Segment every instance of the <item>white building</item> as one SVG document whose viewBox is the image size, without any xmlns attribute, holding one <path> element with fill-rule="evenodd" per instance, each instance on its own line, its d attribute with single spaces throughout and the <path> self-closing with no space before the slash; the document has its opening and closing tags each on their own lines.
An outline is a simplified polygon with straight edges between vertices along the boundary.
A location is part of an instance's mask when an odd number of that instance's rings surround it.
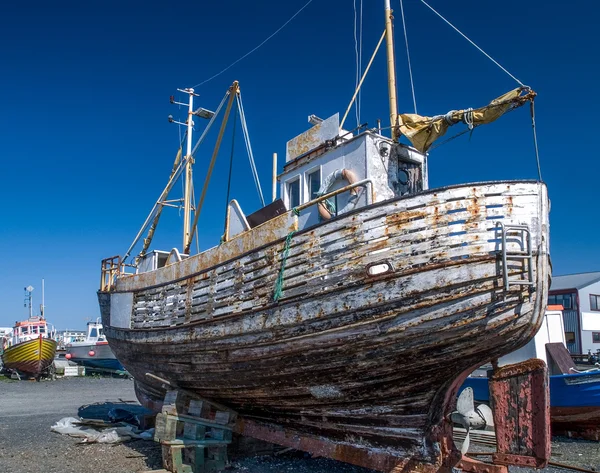
<svg viewBox="0 0 600 473">
<path fill-rule="evenodd" d="M 572 354 L 587 354 L 589 350 L 593 353 L 600 349 L 600 271 L 597 272 L 583 273 L 560 276 L 553 276 L 548 300 L 548 304 L 561 304 L 564 308 L 563 315 L 567 347 Z"/>
</svg>

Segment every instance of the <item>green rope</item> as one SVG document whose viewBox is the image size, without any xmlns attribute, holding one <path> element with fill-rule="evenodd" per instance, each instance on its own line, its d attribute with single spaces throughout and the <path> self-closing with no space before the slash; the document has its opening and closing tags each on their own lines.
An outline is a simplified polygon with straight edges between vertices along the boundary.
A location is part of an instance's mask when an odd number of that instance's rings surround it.
<svg viewBox="0 0 600 473">
<path fill-rule="evenodd" d="M 287 235 L 286 239 L 283 252 L 279 274 L 276 282 L 275 287 L 273 299 L 276 303 L 282 296 L 283 292 L 284 272 L 286 263 L 288 256 L 292 238 L 296 231 L 292 231 Z"/>
</svg>

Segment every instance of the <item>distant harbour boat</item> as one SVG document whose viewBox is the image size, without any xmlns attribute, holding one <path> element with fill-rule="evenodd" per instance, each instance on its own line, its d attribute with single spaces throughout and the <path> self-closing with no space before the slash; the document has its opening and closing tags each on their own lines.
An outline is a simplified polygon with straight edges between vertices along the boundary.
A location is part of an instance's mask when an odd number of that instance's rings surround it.
<svg viewBox="0 0 600 473">
<path fill-rule="evenodd" d="M 39 380 L 42 375 L 50 370 L 57 348 L 54 331 L 43 316 L 43 302 L 41 308 L 41 315 L 34 317 L 32 313 L 31 296 L 34 287 L 29 286 L 25 289 L 29 302 L 29 319 L 22 321 L 17 321 L 14 326 L 10 337 L 6 337 L 2 355 L 2 361 L 4 369 L 32 376 Z"/>
<path fill-rule="evenodd" d="M 65 358 L 85 367 L 98 370 L 115 371 L 125 371 L 124 367 L 116 358 L 109 345 L 103 332 L 102 324 L 98 320 L 95 322 L 88 322 L 87 327 L 87 335 L 83 341 L 73 341 L 65 346 L 66 351 Z"/>
<path fill-rule="evenodd" d="M 67 345 L 76 342 L 83 342 L 86 338 L 86 331 L 65 330 L 57 332 L 57 338 L 58 344 L 60 349 L 64 350 Z"/>
</svg>

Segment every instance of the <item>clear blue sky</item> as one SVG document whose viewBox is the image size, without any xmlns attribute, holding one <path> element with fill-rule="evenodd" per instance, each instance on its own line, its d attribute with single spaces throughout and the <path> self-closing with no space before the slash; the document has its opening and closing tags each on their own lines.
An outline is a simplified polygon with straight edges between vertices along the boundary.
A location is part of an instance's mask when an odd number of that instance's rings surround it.
<svg viewBox="0 0 600 473">
<path fill-rule="evenodd" d="M 41 278 L 46 282 L 46 316 L 59 329 L 80 328 L 99 315 L 96 298 L 101 258 L 125 252 L 166 181 L 179 140 L 178 127 L 166 121 L 169 114 L 185 120 L 185 114 L 167 100 L 177 89 L 198 84 L 253 48 L 285 22 L 307 0 L 206 2 L 74 1 L 1 2 L 0 8 L 0 116 L 2 199 L 0 218 L 0 327 L 24 317 L 23 287 L 34 285 L 34 304 L 41 303 Z M 431 4 L 520 79 L 540 93 L 536 102 L 542 172 L 551 195 L 551 250 L 555 274 L 599 270 L 598 177 L 600 173 L 597 146 L 599 3 L 586 1 L 510 0 L 429 0 Z M 198 105 L 214 109 L 233 80 L 240 80 L 250 133 L 265 194 L 270 195 L 271 153 L 284 156 L 286 141 L 308 128 L 307 115 L 326 117 L 345 110 L 354 90 L 353 0 L 315 0 L 270 42 L 223 74 L 198 88 Z M 517 85 L 417 0 L 404 0 L 419 114 L 433 115 L 457 108 L 481 106 Z M 430 186 L 508 178 L 537 177 L 528 109 L 523 108 L 468 136 L 453 141 L 430 154 Z M 215 245 L 222 230 L 230 139 L 227 134 L 199 226 L 201 248 Z M 376 119 L 388 117 L 384 53 L 382 49 L 364 86 L 361 120 L 375 127 Z M 248 214 L 259 207 L 241 137 L 237 138 L 232 198 L 238 198 Z M 400 111 L 413 112 L 398 0 L 391 0 L 396 13 L 396 39 Z M 383 0 L 364 1 L 364 65 L 383 30 Z M 171 208 L 157 234 L 157 246 L 167 250 L 180 244 L 180 215 Z M 210 155 L 210 146 L 198 155 L 196 177 L 198 193 Z"/>
</svg>

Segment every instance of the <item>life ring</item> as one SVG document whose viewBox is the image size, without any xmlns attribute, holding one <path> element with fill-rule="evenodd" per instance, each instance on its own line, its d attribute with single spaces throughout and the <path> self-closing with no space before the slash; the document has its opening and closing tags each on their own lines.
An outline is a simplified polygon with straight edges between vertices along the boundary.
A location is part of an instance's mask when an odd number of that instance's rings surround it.
<svg viewBox="0 0 600 473">
<path fill-rule="evenodd" d="M 345 179 L 349 185 L 355 184 L 358 180 L 356 174 L 352 171 L 348 169 L 337 169 L 325 179 L 317 195 L 320 196 L 327 194 L 338 179 Z M 332 216 L 330 211 L 325 204 L 327 200 L 318 203 L 318 209 L 320 217 L 324 220 L 329 220 Z M 357 187 L 350 189 L 350 195 L 357 197 L 358 195 L 358 191 Z"/>
</svg>

